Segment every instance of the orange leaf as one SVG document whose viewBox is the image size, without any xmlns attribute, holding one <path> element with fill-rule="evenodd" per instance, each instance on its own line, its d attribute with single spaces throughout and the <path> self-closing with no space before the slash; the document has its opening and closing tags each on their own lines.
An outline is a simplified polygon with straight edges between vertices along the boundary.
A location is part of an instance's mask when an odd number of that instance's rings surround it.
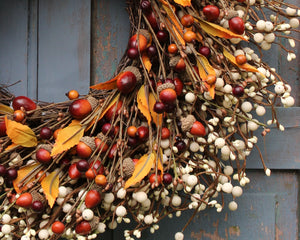
<svg viewBox="0 0 300 240">
<path fill-rule="evenodd" d="M 209 22 L 202 20 L 200 20 L 198 21 L 202 29 L 207 33 L 211 35 L 216 36 L 222 38 L 230 39 L 235 38 L 239 38 L 243 40 L 248 41 L 248 40 L 241 35 L 236 34 L 224 28 L 219 25 Z"/>
<path fill-rule="evenodd" d="M 175 2 L 175 3 L 179 4 L 184 7 L 191 6 L 191 0 L 174 0 Z"/>
<path fill-rule="evenodd" d="M 33 181 L 35 179 L 35 175 L 32 174 L 33 170 L 38 168 L 41 164 L 37 163 L 36 164 L 30 165 L 28 165 L 18 170 L 18 174 L 17 178 L 13 181 L 13 184 L 14 188 L 17 193 L 22 193 L 20 192 L 25 191 L 29 188 L 27 188 L 27 184 L 24 186 L 20 188 L 19 187 L 18 185 L 26 178 L 28 178 L 28 183 Z"/>
<path fill-rule="evenodd" d="M 72 125 L 62 129 L 59 133 L 56 140 L 53 148 L 51 152 L 51 156 L 53 156 L 63 152 L 69 149 L 79 143 L 80 139 L 84 134 L 85 127 L 82 127 L 81 124 L 75 124 L 77 125 Z"/>
<path fill-rule="evenodd" d="M 5 151 L 7 151 L 17 146 L 20 146 L 17 144 L 13 143 L 11 144 L 5 148 Z"/>
<path fill-rule="evenodd" d="M 158 170 L 162 171 L 161 172 L 161 176 L 163 176 L 163 171 L 164 173 L 163 168 L 163 152 L 161 147 L 160 149 L 159 156 L 157 162 L 158 160 L 157 165 Z"/>
<path fill-rule="evenodd" d="M 0 114 L 13 114 L 14 112 L 14 110 L 8 106 L 5 105 L 0 103 Z"/>
<path fill-rule="evenodd" d="M 148 97 L 148 93 L 146 97 L 145 88 L 145 87 L 146 86 L 142 85 L 138 92 L 137 96 L 138 108 L 141 112 L 146 118 L 148 122 L 148 123 L 150 127 L 151 121 L 151 115 L 149 109 Z"/>
<path fill-rule="evenodd" d="M 162 123 L 163 115 L 161 114 L 157 114 L 153 109 L 154 105 L 156 102 L 156 100 L 152 92 L 151 94 L 150 92 L 149 97 L 149 101 L 150 113 L 153 119 L 153 121 L 156 125 L 156 126 L 160 125 L 161 127 Z"/>
<path fill-rule="evenodd" d="M 99 118 L 99 120 L 101 120 L 108 110 L 116 103 L 120 96 L 120 94 L 118 94 L 111 102 L 108 106 L 101 114 Z"/>
<path fill-rule="evenodd" d="M 59 175 L 58 173 L 54 171 L 42 180 L 41 185 L 47 200 L 50 207 L 51 208 L 52 208 L 59 193 Z"/>
<path fill-rule="evenodd" d="M 6 132 L 8 136 L 12 141 L 14 143 L 18 145 L 20 145 L 24 147 L 33 147 L 37 145 L 37 139 L 34 132 L 33 132 L 31 128 L 30 128 L 26 125 L 24 125 L 15 121 L 14 121 L 7 119 L 7 116 L 5 116 Z"/>
<path fill-rule="evenodd" d="M 155 153 L 151 153 L 151 154 L 148 155 L 148 154 L 143 155 L 136 164 L 135 167 L 135 169 L 132 176 L 126 181 L 125 185 L 125 189 L 126 189 L 135 184 L 141 181 L 150 171 L 152 167 L 153 163 L 155 163 Z"/>
<path fill-rule="evenodd" d="M 142 60 L 144 64 L 146 69 L 147 69 L 148 73 L 149 73 L 152 67 L 152 64 L 148 56 L 146 55 L 148 54 L 143 54 L 142 56 Z"/>
<path fill-rule="evenodd" d="M 259 72 L 265 79 L 265 75 L 263 74 L 258 70 L 254 67 L 249 64 L 246 63 L 241 65 L 237 64 L 235 57 L 231 54 L 225 49 L 223 49 L 223 53 L 224 55 L 229 61 L 237 66 L 242 69 L 250 72 Z"/>
<path fill-rule="evenodd" d="M 122 72 L 118 74 L 118 75 L 111 79 L 103 83 L 101 83 L 94 85 L 90 87 L 91 89 L 102 90 L 111 90 L 117 88 L 117 80 L 120 75 L 121 73 L 122 75 Z"/>
</svg>

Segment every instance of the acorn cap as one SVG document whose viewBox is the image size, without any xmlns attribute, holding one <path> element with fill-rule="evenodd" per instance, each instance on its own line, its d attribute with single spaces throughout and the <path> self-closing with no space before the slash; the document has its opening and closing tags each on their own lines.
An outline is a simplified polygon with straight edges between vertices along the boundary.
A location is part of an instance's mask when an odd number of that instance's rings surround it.
<svg viewBox="0 0 300 240">
<path fill-rule="evenodd" d="M 168 83 L 164 83 L 158 86 L 157 89 L 158 95 L 162 90 L 167 89 L 171 89 L 175 90 L 175 85 L 173 83 L 167 82 Z"/>
<path fill-rule="evenodd" d="M 190 131 L 191 127 L 192 129 L 193 124 L 196 120 L 196 119 L 193 115 L 189 115 L 186 117 L 182 117 L 181 120 L 181 127 L 182 131 L 186 132 Z"/>
<path fill-rule="evenodd" d="M 236 11 L 232 9 L 228 9 L 230 10 L 225 10 L 225 14 L 224 18 L 227 20 L 229 20 L 234 17 L 239 16 L 237 11 Z"/>
<path fill-rule="evenodd" d="M 93 151 L 96 149 L 95 141 L 93 137 L 85 136 L 83 137 L 81 137 L 80 142 L 83 142 L 84 143 L 91 148 L 92 152 Z"/>
<path fill-rule="evenodd" d="M 127 67 L 122 71 L 124 72 L 128 71 L 132 72 L 136 77 L 136 81 L 138 82 L 141 81 L 142 77 L 142 76 L 138 68 L 133 66 L 129 66 Z"/>
<path fill-rule="evenodd" d="M 43 149 L 47 150 L 49 152 L 53 151 L 52 150 L 52 145 L 50 144 L 39 144 L 36 149 L 38 150 L 42 148 Z"/>
<path fill-rule="evenodd" d="M 32 197 L 32 199 L 33 197 L 32 202 L 37 201 L 41 201 L 44 206 L 48 205 L 47 204 L 45 197 L 38 192 L 38 191 L 35 190 L 31 192 Z"/>
<path fill-rule="evenodd" d="M 181 56 L 177 55 L 178 56 L 171 57 L 169 63 L 170 67 L 175 67 L 181 58 Z"/>
<path fill-rule="evenodd" d="M 129 158 L 125 158 L 123 161 L 123 170 L 125 177 L 129 177 L 133 174 L 135 167 L 135 165 L 132 159 L 128 157 Z"/>
<path fill-rule="evenodd" d="M 150 32 L 148 30 L 144 29 L 138 29 L 140 30 L 136 33 L 138 33 L 142 35 L 146 38 L 148 44 L 150 42 L 151 36 Z"/>
<path fill-rule="evenodd" d="M 11 163 L 12 162 L 14 165 L 15 166 L 20 166 L 18 167 L 22 166 L 23 162 L 22 158 L 19 153 L 15 152 L 11 153 L 11 154 L 9 158 Z"/>
<path fill-rule="evenodd" d="M 98 225 L 100 221 L 100 218 L 96 216 L 95 215 L 91 221 L 89 221 L 91 228 L 92 231 L 97 229 Z"/>
<path fill-rule="evenodd" d="M 93 110 L 95 109 L 95 108 L 98 104 L 98 100 L 95 98 L 91 96 L 88 96 L 87 100 L 88 100 Z"/>
</svg>

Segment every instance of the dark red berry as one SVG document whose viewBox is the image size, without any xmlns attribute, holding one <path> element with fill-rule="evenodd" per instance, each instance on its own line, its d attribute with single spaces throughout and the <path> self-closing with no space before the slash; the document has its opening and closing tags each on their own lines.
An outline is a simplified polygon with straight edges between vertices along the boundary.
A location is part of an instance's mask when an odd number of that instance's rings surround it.
<svg viewBox="0 0 300 240">
<path fill-rule="evenodd" d="M 219 8 L 216 6 L 212 5 L 208 5 L 203 8 L 203 13 L 208 21 L 216 21 L 218 19 L 220 12 Z"/>
<path fill-rule="evenodd" d="M 168 185 L 172 183 L 173 178 L 171 174 L 169 173 L 164 173 L 163 176 L 163 183 L 166 185 Z"/>
<path fill-rule="evenodd" d="M 237 34 L 241 34 L 240 35 L 244 33 L 245 28 L 244 23 L 242 19 L 243 18 L 238 17 L 234 17 L 229 20 L 229 27 L 231 31 Z"/>
<path fill-rule="evenodd" d="M 138 138 L 142 141 L 146 141 L 148 139 L 149 135 L 149 131 L 148 127 L 144 126 L 140 126 L 140 128 L 139 126 L 137 130 Z"/>
<path fill-rule="evenodd" d="M 164 30 L 159 30 L 156 34 L 158 40 L 162 43 L 168 42 L 167 41 L 169 36 L 167 32 Z"/>
<path fill-rule="evenodd" d="M 244 88 L 243 87 L 238 85 L 239 86 L 235 86 L 232 90 L 232 92 L 235 97 L 242 97 L 244 93 Z"/>
<path fill-rule="evenodd" d="M 16 169 L 8 169 L 6 175 L 9 180 L 13 180 L 17 178 L 18 177 L 18 173 Z"/>
<path fill-rule="evenodd" d="M 152 11 L 151 4 L 148 0 L 144 0 L 140 3 L 140 7 L 144 14 L 145 13 L 150 13 Z"/>
<path fill-rule="evenodd" d="M 134 48 L 129 48 L 127 52 L 127 56 L 131 59 L 136 59 L 139 55 L 138 49 Z"/>
<path fill-rule="evenodd" d="M 41 139 L 49 139 L 51 138 L 53 134 L 52 130 L 48 127 L 43 127 L 40 131 L 40 135 Z"/>
<path fill-rule="evenodd" d="M 150 58 L 156 56 L 157 54 L 157 50 L 155 46 L 153 45 L 149 46 L 147 49 L 147 53 Z"/>
<path fill-rule="evenodd" d="M 146 14 L 146 17 L 154 31 L 158 31 L 159 27 L 155 14 L 152 10 L 150 13 Z"/>
<path fill-rule="evenodd" d="M 86 172 L 89 168 L 89 164 L 87 160 L 81 159 L 83 160 L 78 161 L 76 165 L 76 167 L 78 170 L 78 171 L 82 172 Z"/>
<path fill-rule="evenodd" d="M 4 121 L 0 121 L 0 137 L 6 136 L 6 126 Z"/>
<path fill-rule="evenodd" d="M 165 83 L 173 83 L 174 85 L 174 80 L 170 78 L 166 78 L 165 81 Z"/>
<path fill-rule="evenodd" d="M 186 149 L 186 143 L 182 140 L 178 140 L 180 141 L 176 141 L 174 145 L 178 150 L 178 152 L 179 154 L 185 151 Z"/>
<path fill-rule="evenodd" d="M 165 112 L 165 104 L 161 102 L 156 102 L 154 105 L 153 109 L 156 113 L 160 114 Z"/>
<path fill-rule="evenodd" d="M 205 46 L 201 46 L 199 49 L 199 53 L 206 57 L 209 57 L 211 53 L 210 49 L 209 48 Z"/>
<path fill-rule="evenodd" d="M 6 168 L 2 165 L 0 163 L 0 176 L 4 177 L 5 176 L 7 172 Z"/>
<path fill-rule="evenodd" d="M 128 146 L 129 146 L 133 147 L 137 145 L 138 141 L 137 138 L 129 137 L 128 136 L 128 141 L 127 142 Z"/>
<path fill-rule="evenodd" d="M 38 212 L 42 212 L 44 208 L 44 206 L 42 202 L 38 200 L 34 201 L 33 200 L 31 207 L 34 211 Z"/>
<path fill-rule="evenodd" d="M 113 135 L 114 133 L 114 126 L 109 123 L 105 123 L 102 127 L 102 129 L 101 129 L 103 134 Z"/>
<path fill-rule="evenodd" d="M 176 108 L 176 104 L 174 103 L 167 103 L 169 104 L 165 104 L 165 112 L 168 113 L 173 113 L 174 112 Z"/>
</svg>

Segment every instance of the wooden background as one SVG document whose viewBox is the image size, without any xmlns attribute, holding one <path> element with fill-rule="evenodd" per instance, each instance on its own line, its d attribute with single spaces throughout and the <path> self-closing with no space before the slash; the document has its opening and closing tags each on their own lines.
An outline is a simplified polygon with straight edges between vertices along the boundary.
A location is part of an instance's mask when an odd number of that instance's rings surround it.
<svg viewBox="0 0 300 240">
<path fill-rule="evenodd" d="M 82 94 L 88 93 L 90 83 L 95 83 L 108 80 L 112 75 L 118 63 L 126 48 L 129 35 L 129 22 L 126 10 L 125 0 L 63 0 L 0 0 L 0 82 L 4 84 L 12 84 L 20 80 L 22 81 L 9 89 L 16 95 L 26 95 L 34 99 L 50 102 L 66 101 L 65 93 L 72 89 L 76 89 Z M 262 169 L 262 165 L 257 152 L 252 153 L 247 163 L 249 171 L 247 172 L 252 182 L 244 189 L 244 195 L 238 199 L 239 209 L 235 212 L 224 210 L 221 214 L 212 209 L 202 212 L 194 219 L 185 232 L 185 239 L 208 239 L 212 240 L 235 239 L 243 240 L 254 239 L 292 239 L 299 239 L 299 221 L 298 208 L 300 156 L 299 139 L 300 108 L 299 81 L 299 60 L 287 63 L 285 53 L 273 46 L 272 51 L 265 52 L 264 59 L 277 69 L 280 74 L 291 84 L 296 101 L 296 106 L 290 109 L 278 108 L 279 118 L 287 130 L 283 133 L 275 129 L 264 139 L 260 139 L 259 145 L 263 152 L 267 166 L 273 171 L 271 177 L 266 177 Z M 190 215 L 188 212 L 180 218 L 165 219 L 154 237 L 147 231 L 142 235 L 142 239 L 173 239 L 174 234 L 184 226 Z M 123 239 L 123 231 L 127 226 L 121 226 L 113 231 L 109 231 L 98 239 Z M 300 6 L 300 0 L 289 1 Z M 299 53 L 299 43 L 296 51 Z M 270 119 L 269 114 L 265 119 Z"/>
</svg>

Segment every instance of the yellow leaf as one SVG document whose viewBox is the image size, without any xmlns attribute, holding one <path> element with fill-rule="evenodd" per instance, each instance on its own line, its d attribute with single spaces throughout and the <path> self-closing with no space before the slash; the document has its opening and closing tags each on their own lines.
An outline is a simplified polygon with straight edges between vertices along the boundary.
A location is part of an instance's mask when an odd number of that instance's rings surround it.
<svg viewBox="0 0 300 240">
<path fill-rule="evenodd" d="M 235 38 L 239 38 L 243 40 L 248 41 L 248 40 L 241 35 L 236 34 L 224 28 L 219 25 L 209 22 L 202 20 L 197 20 L 204 31 L 209 34 L 215 36 L 222 38 L 230 39 Z"/>
<path fill-rule="evenodd" d="M 111 79 L 103 83 L 101 83 L 94 85 L 90 87 L 91 89 L 102 90 L 111 90 L 117 88 L 117 80 L 122 73 L 122 72 L 118 74 L 118 75 Z"/>
<path fill-rule="evenodd" d="M 72 125 L 62 129 L 59 133 L 56 140 L 53 148 L 51 152 L 51 156 L 53 156 L 63 152 L 69 149 L 79 143 L 80 139 L 84 134 L 84 129 L 86 129 L 79 124 L 75 124 L 77 125 Z"/>
<path fill-rule="evenodd" d="M 132 176 L 126 181 L 125 185 L 125 189 L 126 189 L 135 184 L 141 181 L 150 171 L 152 167 L 153 163 L 155 163 L 155 154 L 153 153 L 149 154 L 146 154 L 141 157 L 135 166 L 135 169 Z"/>
<path fill-rule="evenodd" d="M 8 106 L 5 105 L 0 103 L 0 114 L 4 114 L 2 115 L 7 114 L 13 114 L 14 112 L 14 110 Z"/>
<path fill-rule="evenodd" d="M 20 145 L 13 143 L 11 144 L 5 148 L 5 151 L 7 151 Z"/>
<path fill-rule="evenodd" d="M 152 64 L 148 56 L 146 55 L 148 54 L 143 54 L 142 56 L 142 60 L 144 64 L 146 69 L 147 69 L 148 73 L 149 73 L 152 67 Z"/>
<path fill-rule="evenodd" d="M 232 63 L 239 67 L 240 68 L 247 71 L 252 72 L 259 72 L 265 79 L 265 75 L 263 74 L 258 70 L 254 67 L 249 64 L 246 63 L 241 65 L 237 64 L 235 57 L 231 54 L 224 48 L 223 51 L 224 56 Z"/>
<path fill-rule="evenodd" d="M 6 132 L 8 136 L 12 141 L 14 143 L 18 145 L 20 145 L 24 147 L 33 147 L 37 145 L 37 139 L 34 132 L 33 132 L 31 128 L 30 128 L 26 125 L 24 125 L 15 121 L 14 121 L 7 119 L 7 116 L 5 116 Z"/>
<path fill-rule="evenodd" d="M 58 173 L 54 171 L 42 180 L 41 185 L 47 200 L 48 200 L 49 207 L 52 208 L 58 195 L 59 191 L 59 175 Z"/>
<path fill-rule="evenodd" d="M 138 92 L 137 96 L 138 108 L 141 112 L 146 118 L 148 122 L 148 123 L 150 127 L 151 121 L 151 113 L 150 115 L 148 100 L 145 91 L 145 87 L 146 86 L 142 85 Z"/>
<path fill-rule="evenodd" d="M 116 103 L 120 96 L 120 94 L 118 94 L 110 103 L 106 109 L 102 112 L 99 118 L 99 120 L 101 120 L 108 110 Z"/>
<path fill-rule="evenodd" d="M 174 0 L 175 2 L 175 3 L 179 4 L 184 7 L 191 6 L 191 0 Z"/>
<path fill-rule="evenodd" d="M 26 178 L 29 178 L 25 181 L 27 182 L 28 180 L 28 183 L 33 181 L 35 179 L 35 175 L 31 174 L 34 169 L 38 168 L 41 164 L 37 163 L 36 164 L 30 165 L 28 165 L 18 170 L 18 174 L 17 178 L 13 181 L 13 185 L 15 190 L 17 193 L 21 193 L 23 191 L 27 190 L 27 183 L 26 185 L 19 188 L 19 184 Z"/>
<path fill-rule="evenodd" d="M 150 113 L 152 117 L 153 121 L 156 125 L 156 126 L 160 125 L 161 127 L 162 123 L 163 115 L 161 114 L 157 114 L 153 109 L 154 106 L 156 102 L 156 100 L 152 92 L 151 94 L 150 92 L 149 97 L 149 101 Z"/>
<path fill-rule="evenodd" d="M 161 147 L 160 150 L 158 158 L 157 167 L 159 171 L 160 169 L 161 175 L 162 177 L 163 175 L 163 171 L 164 173 L 163 168 L 163 152 Z"/>
</svg>

